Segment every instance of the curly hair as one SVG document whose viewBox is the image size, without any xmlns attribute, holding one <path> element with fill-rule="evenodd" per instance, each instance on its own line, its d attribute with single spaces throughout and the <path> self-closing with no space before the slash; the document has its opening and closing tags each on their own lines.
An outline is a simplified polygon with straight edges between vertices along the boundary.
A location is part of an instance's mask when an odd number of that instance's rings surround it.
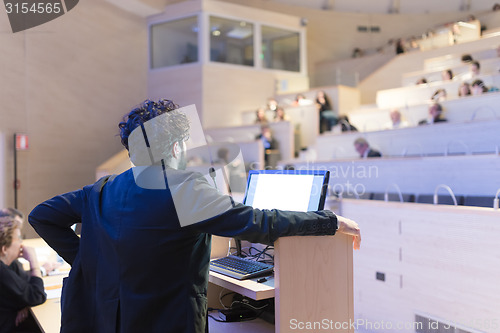
<svg viewBox="0 0 500 333">
<path fill-rule="evenodd" d="M 121 142 L 126 149 L 129 150 L 128 139 L 133 130 L 150 120 L 165 113 L 178 109 L 180 107 L 172 101 L 165 99 L 161 99 L 156 102 L 148 99 L 133 109 L 124 117 L 122 122 L 119 123 Z"/>
<path fill-rule="evenodd" d="M 15 217 L 19 217 L 21 219 L 25 218 L 24 217 L 23 213 L 20 211 L 14 208 L 12 208 L 8 207 L 10 208 L 0 209 L 0 217 L 9 216 Z"/>
<path fill-rule="evenodd" d="M 11 215 L 4 215 L 0 217 L 0 250 L 4 246 L 8 247 L 12 244 L 12 240 L 13 234 L 15 229 L 21 228 L 21 221 L 13 216 Z"/>
</svg>

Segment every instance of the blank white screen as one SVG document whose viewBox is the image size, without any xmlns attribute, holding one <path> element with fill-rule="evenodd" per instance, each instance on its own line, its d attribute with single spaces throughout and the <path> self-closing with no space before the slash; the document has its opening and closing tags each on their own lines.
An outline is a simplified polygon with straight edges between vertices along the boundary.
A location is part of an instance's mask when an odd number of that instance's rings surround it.
<svg viewBox="0 0 500 333">
<path fill-rule="evenodd" d="M 298 211 L 308 211 L 309 202 L 314 179 L 314 175 L 298 175 L 276 174 L 259 174 L 254 199 L 251 205 L 255 208 L 262 209 L 274 209 Z"/>
</svg>

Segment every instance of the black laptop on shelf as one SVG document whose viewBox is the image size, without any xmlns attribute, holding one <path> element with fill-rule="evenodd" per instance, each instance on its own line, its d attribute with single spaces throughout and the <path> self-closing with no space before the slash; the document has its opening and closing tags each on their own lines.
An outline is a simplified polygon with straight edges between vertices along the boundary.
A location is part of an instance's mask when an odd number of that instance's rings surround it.
<svg viewBox="0 0 500 333">
<path fill-rule="evenodd" d="M 246 191 L 243 204 L 260 209 L 274 209 L 296 211 L 315 211 L 324 209 L 325 200 L 326 196 L 329 178 L 329 171 L 325 170 L 253 170 L 249 172 Z M 238 250 L 238 254 L 212 260 L 210 263 L 210 270 L 241 280 L 267 274 L 273 271 L 273 265 L 252 260 L 252 258 L 241 258 L 241 246 L 237 246 Z"/>
</svg>

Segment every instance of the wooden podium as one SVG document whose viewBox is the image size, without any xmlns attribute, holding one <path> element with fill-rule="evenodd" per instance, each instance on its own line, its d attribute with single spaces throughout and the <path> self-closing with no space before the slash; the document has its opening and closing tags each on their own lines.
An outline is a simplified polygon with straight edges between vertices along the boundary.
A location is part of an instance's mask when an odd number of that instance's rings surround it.
<svg viewBox="0 0 500 333">
<path fill-rule="evenodd" d="M 337 332 L 354 332 L 350 324 L 354 321 L 353 292 L 353 259 L 352 238 L 341 234 L 333 236 L 300 236 L 280 238 L 275 244 L 275 269 L 274 286 L 275 308 L 275 332 L 280 333 L 288 332 L 329 330 Z M 210 282 L 255 299 L 270 298 L 272 294 L 273 286 L 263 285 L 252 280 L 241 281 L 210 272 Z M 214 237 L 212 254 L 221 253 L 221 245 L 227 247 L 227 239 L 223 239 Z M 209 301 L 217 296 L 209 290 Z"/>
</svg>

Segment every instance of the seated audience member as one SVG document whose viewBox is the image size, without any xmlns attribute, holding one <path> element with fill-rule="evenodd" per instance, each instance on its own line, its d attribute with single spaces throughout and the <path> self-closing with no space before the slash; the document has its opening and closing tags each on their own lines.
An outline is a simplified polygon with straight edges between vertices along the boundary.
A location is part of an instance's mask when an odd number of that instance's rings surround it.
<svg viewBox="0 0 500 333">
<path fill-rule="evenodd" d="M 425 77 L 423 77 L 419 79 L 416 84 L 418 85 L 422 84 L 426 84 L 428 83 Z"/>
<path fill-rule="evenodd" d="M 460 97 L 468 96 L 471 95 L 471 88 L 469 83 L 464 82 L 459 86 L 458 95 Z"/>
<path fill-rule="evenodd" d="M 362 50 L 359 48 L 355 48 L 353 51 L 352 58 L 358 58 L 363 56 L 364 55 Z"/>
<path fill-rule="evenodd" d="M 356 150 L 359 154 L 361 158 L 367 158 L 380 157 L 382 156 L 380 152 L 370 148 L 369 144 L 366 139 L 360 137 L 360 138 L 356 139 L 354 143 L 355 148 Z"/>
<path fill-rule="evenodd" d="M 419 125 L 423 125 L 432 124 L 440 122 L 446 122 L 447 120 L 441 116 L 443 111 L 442 107 L 439 103 L 435 103 L 431 105 L 430 104 L 428 118 L 423 120 L 418 123 Z"/>
<path fill-rule="evenodd" d="M 38 332 L 39 330 L 34 319 L 30 314 L 29 307 L 38 305 L 44 303 L 46 299 L 40 266 L 36 257 L 35 249 L 22 245 L 21 233 L 22 219 L 22 214 L 15 210 L 11 209 L 2 209 L 0 212 L 0 332 Z M 30 268 L 29 272 L 24 271 L 21 263 L 17 260 L 20 256 L 29 262 Z"/>
<path fill-rule="evenodd" d="M 333 110 L 333 108 L 330 99 L 327 94 L 323 91 L 318 91 L 316 95 L 316 102 L 319 108 L 320 112 L 322 111 L 329 110 Z"/>
<path fill-rule="evenodd" d="M 412 51 L 419 50 L 419 45 L 415 36 L 411 36 L 409 42 L 409 47 L 408 51 Z"/>
<path fill-rule="evenodd" d="M 477 61 L 471 61 L 469 64 L 469 72 L 464 74 L 462 77 L 463 82 L 464 81 L 473 79 L 480 75 L 480 63 Z"/>
<path fill-rule="evenodd" d="M 272 97 L 268 99 L 267 105 L 267 109 L 275 112 L 278 107 L 278 102 Z"/>
<path fill-rule="evenodd" d="M 266 166 L 270 166 L 272 163 L 270 155 L 278 155 L 277 159 L 279 160 L 279 143 L 272 134 L 271 128 L 267 125 L 261 125 L 261 134 L 257 136 L 257 139 L 261 139 L 263 143 L 265 156 L 264 157 Z"/>
<path fill-rule="evenodd" d="M 313 102 L 305 97 L 303 94 L 297 94 L 295 100 L 292 105 L 295 106 L 302 106 L 309 105 L 313 104 Z"/>
<path fill-rule="evenodd" d="M 467 22 L 471 22 L 477 20 L 477 19 L 474 15 L 470 14 L 469 14 L 466 19 Z"/>
<path fill-rule="evenodd" d="M 217 164 L 221 164 L 225 165 L 223 170 L 227 174 L 223 176 L 225 181 L 229 181 L 229 184 L 226 184 L 227 186 L 228 193 L 237 192 L 244 192 L 246 185 L 246 175 L 245 168 L 243 164 L 239 158 L 235 158 L 234 160 L 230 161 L 230 153 L 229 149 L 225 147 L 222 147 L 217 150 L 217 160 L 213 162 Z"/>
<path fill-rule="evenodd" d="M 285 112 L 283 108 L 278 106 L 275 111 L 274 122 L 285 121 L 290 121 L 290 120 L 289 116 L 285 114 Z"/>
<path fill-rule="evenodd" d="M 476 96 L 477 95 L 481 95 L 484 93 L 488 92 L 488 89 L 484 84 L 482 80 L 476 80 L 472 83 L 471 87 L 471 91 L 472 95 Z"/>
<path fill-rule="evenodd" d="M 480 63 L 477 61 L 472 61 L 470 65 L 470 71 L 474 77 L 480 75 Z"/>
<path fill-rule="evenodd" d="M 456 44 L 460 35 L 461 35 L 460 27 L 457 23 L 453 23 L 450 30 L 452 34 L 453 40 L 453 44 Z"/>
<path fill-rule="evenodd" d="M 342 132 L 351 131 L 358 131 L 357 128 L 350 123 L 347 115 L 343 115 L 339 117 L 338 122 L 341 126 L 341 130 Z"/>
<path fill-rule="evenodd" d="M 473 59 L 471 55 L 469 54 L 465 54 L 461 56 L 461 61 L 464 63 L 469 63 L 473 61 Z"/>
<path fill-rule="evenodd" d="M 492 9 L 492 11 L 499 11 L 500 9 L 500 4 L 496 3 L 495 3 Z"/>
<path fill-rule="evenodd" d="M 320 125 L 319 123 L 320 134 L 324 132 L 326 126 L 326 131 L 330 131 L 338 122 L 338 118 L 335 114 L 330 100 L 326 93 L 323 91 L 318 91 L 316 97 L 316 102 L 319 112 Z"/>
<path fill-rule="evenodd" d="M 406 52 L 406 51 L 403 40 L 402 39 L 398 39 L 396 42 L 395 49 L 397 55 L 401 54 Z"/>
<path fill-rule="evenodd" d="M 446 100 L 447 98 L 447 93 L 445 89 L 438 89 L 433 95 L 431 98 L 432 101 L 435 102 L 441 102 Z"/>
<path fill-rule="evenodd" d="M 214 162 L 214 163 L 219 164 L 223 164 L 227 165 L 229 162 L 229 149 L 225 147 L 222 147 L 217 150 L 217 158 Z"/>
<path fill-rule="evenodd" d="M 442 71 L 441 75 L 442 77 L 442 81 L 449 81 L 453 79 L 453 73 L 451 69 L 447 69 L 447 70 Z"/>
<path fill-rule="evenodd" d="M 268 122 L 267 117 L 266 117 L 264 108 L 259 108 L 256 112 L 256 118 L 255 123 L 258 124 L 267 124 Z"/>
<path fill-rule="evenodd" d="M 393 109 L 390 113 L 391 122 L 385 126 L 388 129 L 393 129 L 404 128 L 409 126 L 408 122 L 402 119 L 400 111 L 397 109 Z"/>
</svg>

